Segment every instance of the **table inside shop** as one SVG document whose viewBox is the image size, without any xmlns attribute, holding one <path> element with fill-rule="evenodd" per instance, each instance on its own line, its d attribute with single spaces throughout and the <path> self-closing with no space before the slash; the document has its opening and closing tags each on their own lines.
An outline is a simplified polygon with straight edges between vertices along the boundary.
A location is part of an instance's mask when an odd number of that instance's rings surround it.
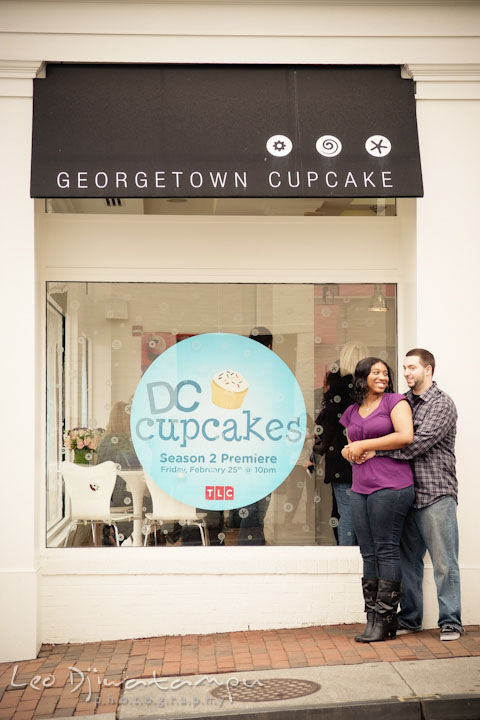
<svg viewBox="0 0 480 720">
<path fill-rule="evenodd" d="M 134 546 L 143 546 L 143 541 L 142 528 L 143 518 L 144 494 L 147 487 L 143 470 L 137 470 L 133 471 L 124 471 L 119 472 L 120 477 L 125 481 L 127 488 L 132 495 L 133 515 L 133 528 L 132 541 Z"/>
</svg>

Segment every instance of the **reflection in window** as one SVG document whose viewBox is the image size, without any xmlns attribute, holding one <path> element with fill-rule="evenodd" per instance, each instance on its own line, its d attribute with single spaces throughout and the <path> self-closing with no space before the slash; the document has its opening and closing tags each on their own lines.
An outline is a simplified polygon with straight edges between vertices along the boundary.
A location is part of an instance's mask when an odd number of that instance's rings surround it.
<svg viewBox="0 0 480 720">
<path fill-rule="evenodd" d="M 249 336 L 252 328 L 260 326 L 272 330 L 272 347 L 295 375 L 303 393 L 307 411 L 307 437 L 294 470 L 271 495 L 248 507 L 224 512 L 195 509 L 192 514 L 208 527 L 209 545 L 336 545 L 356 542 L 346 522 L 348 507 L 348 478 L 339 466 L 340 438 L 337 427 L 328 442 L 333 425 L 349 401 L 349 376 L 359 353 L 379 356 L 391 366 L 396 367 L 396 302 L 394 284 L 237 284 L 113 283 L 57 282 L 48 284 L 47 345 L 47 546 L 104 546 L 118 543 L 114 526 L 104 523 L 89 524 L 80 514 L 67 538 L 75 503 L 64 488 L 60 467 L 63 459 L 88 467 L 110 460 L 116 464 L 116 481 L 110 496 L 110 515 L 123 516 L 116 523 L 121 547 L 147 544 L 165 548 L 203 543 L 198 525 L 183 518 L 163 520 L 147 536 L 148 516 L 152 514 L 152 502 L 129 432 L 130 404 L 141 376 L 154 360 L 174 344 L 200 333 L 225 332 Z"/>
<path fill-rule="evenodd" d="M 391 217 L 396 215 L 396 198 L 349 198 L 344 198 L 112 198 L 98 199 L 92 198 L 56 198 L 46 200 L 45 207 L 47 213 L 130 215 L 251 216 L 280 216 L 317 218 L 328 217 L 357 217 L 374 218 Z"/>
<path fill-rule="evenodd" d="M 64 364 L 63 351 L 65 339 L 64 334 L 64 316 L 61 308 L 51 297 L 47 305 L 47 332 L 48 340 L 46 369 L 47 393 L 47 406 L 46 419 L 47 439 L 46 456 L 47 478 L 47 531 L 51 531 L 61 522 L 64 516 L 64 500 L 61 476 L 59 472 L 59 465 L 62 460 L 64 399 Z"/>
</svg>

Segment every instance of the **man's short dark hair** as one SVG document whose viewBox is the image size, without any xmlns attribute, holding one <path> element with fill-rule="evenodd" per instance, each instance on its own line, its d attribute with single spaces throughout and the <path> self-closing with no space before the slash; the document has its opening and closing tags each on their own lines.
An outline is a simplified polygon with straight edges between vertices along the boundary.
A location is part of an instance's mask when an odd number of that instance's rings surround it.
<svg viewBox="0 0 480 720">
<path fill-rule="evenodd" d="M 421 348 L 415 348 L 410 350 L 406 353 L 406 357 L 418 356 L 423 367 L 430 365 L 432 368 L 432 377 L 435 369 L 435 359 L 433 354 L 429 351 L 425 349 Z"/>
<path fill-rule="evenodd" d="M 248 338 L 259 342 L 265 346 L 271 348 L 273 343 L 273 337 L 271 332 L 265 327 L 257 326 L 252 329 Z"/>
</svg>

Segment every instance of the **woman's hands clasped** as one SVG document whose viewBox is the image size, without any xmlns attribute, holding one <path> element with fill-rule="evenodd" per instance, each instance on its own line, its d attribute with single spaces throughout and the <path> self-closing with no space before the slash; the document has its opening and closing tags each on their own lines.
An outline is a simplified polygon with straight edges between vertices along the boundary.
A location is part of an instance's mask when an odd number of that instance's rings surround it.
<svg viewBox="0 0 480 720">
<path fill-rule="evenodd" d="M 376 453 L 375 450 L 370 450 L 366 449 L 362 441 L 357 441 L 347 444 L 342 450 L 342 456 L 348 461 L 352 463 L 361 464 L 374 457 Z"/>
</svg>

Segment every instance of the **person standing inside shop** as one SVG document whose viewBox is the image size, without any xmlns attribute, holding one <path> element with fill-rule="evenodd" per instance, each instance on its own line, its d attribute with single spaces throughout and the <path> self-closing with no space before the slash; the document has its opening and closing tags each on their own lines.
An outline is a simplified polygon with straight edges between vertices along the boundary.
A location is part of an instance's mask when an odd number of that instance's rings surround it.
<svg viewBox="0 0 480 720">
<path fill-rule="evenodd" d="M 271 495 L 267 496 L 250 505 L 235 511 L 230 515 L 235 525 L 235 518 L 238 514 L 239 522 L 238 545 L 265 545 L 264 525 L 265 517 L 270 503 Z M 249 335 L 249 339 L 259 342 L 263 345 L 271 350 L 273 343 L 273 336 L 269 329 L 259 326 L 253 328 Z"/>
<path fill-rule="evenodd" d="M 112 460 L 120 471 L 140 470 L 141 466 L 132 443 L 130 431 L 130 424 L 129 405 L 122 401 L 118 401 L 112 406 L 106 431 L 100 442 L 97 452 L 97 464 Z M 128 489 L 125 480 L 118 474 L 111 498 L 111 506 L 125 508 L 132 504 L 132 495 Z M 121 544 L 130 538 L 133 532 L 133 521 L 117 523 L 119 532 L 123 537 Z M 116 545 L 113 526 L 103 525 L 103 546 Z M 145 507 L 151 512 L 151 499 L 147 490 L 144 500 Z"/>
<path fill-rule="evenodd" d="M 327 387 L 323 399 L 324 406 L 316 420 L 316 441 L 314 447 L 314 453 L 325 457 L 325 471 L 324 482 L 331 485 L 339 513 L 338 536 L 338 544 L 344 546 L 352 546 L 357 544 L 350 507 L 350 498 L 352 482 L 352 473 L 351 464 L 342 456 L 341 451 L 347 442 L 344 427 L 339 423 L 339 418 L 354 401 L 353 390 L 353 373 L 358 362 L 368 355 L 368 349 L 363 343 L 356 341 L 343 344 L 337 366 L 327 376 Z"/>
<path fill-rule="evenodd" d="M 306 491 L 306 508 L 313 507 L 315 491 L 315 482 L 313 474 L 314 466 L 312 455 L 315 440 L 314 425 L 311 417 L 307 412 L 306 419 L 306 430 L 304 444 L 295 465 L 286 481 L 287 491 L 286 501 L 284 507 L 285 511 L 284 526 L 285 531 L 290 532 L 294 529 L 296 516 L 304 490 Z M 305 517 L 302 523 L 305 524 Z"/>
<path fill-rule="evenodd" d="M 400 562 L 400 539 L 405 519 L 414 500 L 413 474 L 408 462 L 387 457 L 373 457 L 364 463 L 353 466 L 350 502 L 355 530 L 363 560 L 364 569 L 362 583 L 367 619 L 366 629 L 354 640 L 365 643 L 381 641 L 396 636 L 398 603 L 400 598 L 401 569 Z M 381 359 L 369 357 L 360 361 L 355 368 L 353 389 L 356 402 L 347 409 L 339 421 L 347 428 L 348 445 L 342 451 L 343 457 L 352 462 L 369 450 L 378 449 L 393 450 L 407 445 L 413 440 L 413 424 L 410 406 L 403 395 L 393 392 L 392 375 L 389 367 Z"/>
<path fill-rule="evenodd" d="M 464 631 L 461 619 L 461 597 L 458 558 L 459 547 L 457 517 L 458 482 L 456 475 L 455 445 L 457 413 L 453 400 L 439 388 L 433 378 L 435 367 L 435 358 L 431 352 L 422 348 L 415 348 L 407 352 L 404 363 L 404 376 L 410 389 L 405 396 L 412 407 L 414 423 L 414 440 L 408 447 L 390 452 L 389 457 L 412 461 L 415 483 L 415 502 L 407 517 L 401 542 L 400 553 L 403 578 L 402 585 L 401 609 L 398 617 L 399 633 L 416 632 L 422 630 L 424 557 L 428 549 L 432 561 L 439 608 L 440 640 L 445 641 L 458 640 Z"/>
</svg>

